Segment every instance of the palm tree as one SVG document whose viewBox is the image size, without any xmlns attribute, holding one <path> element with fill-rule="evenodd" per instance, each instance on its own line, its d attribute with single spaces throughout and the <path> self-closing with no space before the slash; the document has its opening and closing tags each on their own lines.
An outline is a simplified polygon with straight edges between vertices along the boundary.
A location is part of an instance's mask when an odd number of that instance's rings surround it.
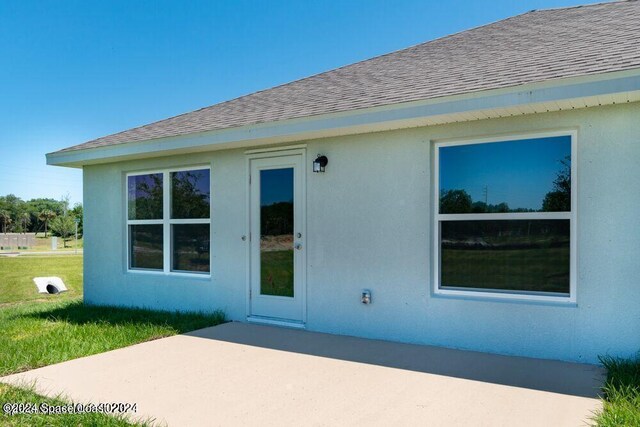
<svg viewBox="0 0 640 427">
<path fill-rule="evenodd" d="M 38 214 L 38 218 L 39 220 L 44 222 L 45 230 L 45 239 L 47 236 L 47 228 L 48 222 L 52 219 L 56 217 L 56 213 L 50 210 L 46 209 L 44 210 L 43 210 Z"/>
<path fill-rule="evenodd" d="M 31 216 L 28 212 L 24 212 L 20 214 L 20 219 L 23 229 L 23 231 L 26 235 L 28 225 L 31 223 Z"/>
<path fill-rule="evenodd" d="M 8 225 L 12 222 L 11 217 L 9 212 L 5 210 L 1 210 L 0 213 L 0 220 L 2 221 L 3 227 L 3 233 L 6 234 L 7 232 L 7 225 Z"/>
</svg>

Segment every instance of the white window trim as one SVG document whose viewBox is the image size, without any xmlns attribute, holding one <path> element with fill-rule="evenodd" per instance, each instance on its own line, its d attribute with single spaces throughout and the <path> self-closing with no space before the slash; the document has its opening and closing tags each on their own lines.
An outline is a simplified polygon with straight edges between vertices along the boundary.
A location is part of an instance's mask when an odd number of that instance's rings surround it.
<svg viewBox="0 0 640 427">
<path fill-rule="evenodd" d="M 442 141 L 432 141 L 434 147 L 433 180 L 433 239 L 433 294 L 437 296 L 446 296 L 479 299 L 503 300 L 575 304 L 577 300 L 577 229 L 577 129 L 555 131 L 535 133 L 505 135 L 468 139 L 461 139 Z M 568 135 L 571 139 L 571 212 L 526 212 L 474 214 L 439 214 L 440 189 L 439 176 L 439 151 L 441 147 L 499 142 L 552 137 Z M 440 286 L 440 242 L 441 238 L 440 223 L 445 220 L 473 220 L 543 219 L 568 219 L 570 223 L 570 291 L 568 296 L 535 292 L 500 290 L 485 291 L 481 290 L 447 288 L 443 290 Z"/>
<path fill-rule="evenodd" d="M 211 223 L 211 198 L 212 190 L 211 165 L 197 165 L 199 166 L 178 167 L 130 172 L 126 173 L 124 182 L 125 192 L 125 236 L 126 269 L 127 273 L 178 276 L 196 278 L 210 278 L 212 270 L 211 241 L 212 228 Z M 171 173 L 205 169 L 209 170 L 209 183 L 210 205 L 208 218 L 186 219 L 171 219 Z M 172 270 L 172 260 L 173 252 L 170 227 L 175 224 L 210 224 L 209 235 L 209 272 L 204 272 L 177 270 Z M 163 219 L 130 220 L 128 216 L 129 208 L 128 178 L 132 176 L 148 175 L 151 174 L 163 174 Z M 163 270 L 139 268 L 131 268 L 130 234 L 129 225 L 155 225 L 163 225 Z"/>
</svg>

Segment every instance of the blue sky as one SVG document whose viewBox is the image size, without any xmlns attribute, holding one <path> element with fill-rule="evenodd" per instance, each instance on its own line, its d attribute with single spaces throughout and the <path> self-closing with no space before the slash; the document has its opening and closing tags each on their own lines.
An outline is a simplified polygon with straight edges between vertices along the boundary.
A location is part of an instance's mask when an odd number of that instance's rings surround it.
<svg viewBox="0 0 640 427">
<path fill-rule="evenodd" d="M 45 166 L 45 153 L 310 75 L 534 9 L 580 4 L 585 1 L 555 0 L 514 0 L 440 2 L 419 0 L 312 1 L 60 1 L 2 0 L 0 4 L 0 195 L 13 193 L 23 198 L 44 197 L 59 198 L 68 193 L 72 202 L 82 201 L 81 171 Z"/>
<path fill-rule="evenodd" d="M 448 146 L 440 148 L 440 190 L 463 189 L 471 196 L 473 202 L 485 200 L 484 188 L 488 189 L 487 204 L 507 203 L 511 209 L 521 208 L 538 210 L 542 208 L 542 203 L 546 193 L 553 190 L 553 182 L 563 168 L 561 161 L 571 154 L 571 138 L 566 136 L 503 142 Z"/>
<path fill-rule="evenodd" d="M 261 206 L 266 206 L 280 202 L 288 202 L 293 201 L 293 168 L 285 168 L 281 169 L 261 170 Z"/>
</svg>

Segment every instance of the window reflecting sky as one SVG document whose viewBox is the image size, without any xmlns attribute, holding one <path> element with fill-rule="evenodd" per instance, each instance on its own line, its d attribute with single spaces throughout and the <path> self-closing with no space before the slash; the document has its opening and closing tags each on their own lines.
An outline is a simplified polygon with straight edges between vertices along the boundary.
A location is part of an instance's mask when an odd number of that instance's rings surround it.
<svg viewBox="0 0 640 427">
<path fill-rule="evenodd" d="M 171 173 L 171 218 L 175 219 L 196 218 L 209 218 L 210 214 L 210 172 L 207 168 L 202 170 L 180 171 Z"/>
<path fill-rule="evenodd" d="M 129 220 L 154 219 L 162 219 L 163 213 L 163 176 L 160 172 L 155 174 L 128 176 L 128 196 L 129 200 L 128 213 Z"/>
<path fill-rule="evenodd" d="M 507 203 L 511 209 L 527 209 L 540 210 L 546 194 L 554 189 L 553 183 L 563 168 L 561 161 L 571 155 L 571 136 L 566 136 L 553 137 L 501 142 L 460 145 L 441 147 L 439 151 L 440 161 L 440 190 L 465 190 L 471 197 L 473 202 L 485 201 L 485 186 L 488 190 L 487 203 L 494 204 Z"/>
<path fill-rule="evenodd" d="M 293 168 L 284 168 L 280 169 L 260 170 L 261 177 L 260 198 L 261 206 L 265 206 L 280 202 L 293 202 L 293 182 L 294 172 Z"/>
<path fill-rule="evenodd" d="M 203 199 L 209 202 L 210 196 L 210 171 L 206 168 L 201 170 L 196 170 L 172 172 L 172 182 L 183 183 L 185 184 L 180 189 L 184 191 L 185 187 L 194 194 L 202 195 Z"/>
<path fill-rule="evenodd" d="M 139 198 L 149 197 L 153 192 L 162 187 L 162 174 L 155 174 L 128 176 L 128 192 L 130 200 L 135 200 Z"/>
</svg>

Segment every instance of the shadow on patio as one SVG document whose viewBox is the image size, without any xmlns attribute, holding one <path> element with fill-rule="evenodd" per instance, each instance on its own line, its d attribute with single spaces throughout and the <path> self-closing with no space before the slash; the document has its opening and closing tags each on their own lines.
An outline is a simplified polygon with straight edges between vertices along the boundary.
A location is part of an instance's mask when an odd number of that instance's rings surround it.
<svg viewBox="0 0 640 427">
<path fill-rule="evenodd" d="M 549 360 L 500 355 L 430 346 L 415 345 L 335 335 L 236 322 L 190 332 L 185 335 L 289 352 L 426 373 L 530 389 L 591 398 L 598 396 L 606 374 L 605 370 L 600 366 Z"/>
</svg>

